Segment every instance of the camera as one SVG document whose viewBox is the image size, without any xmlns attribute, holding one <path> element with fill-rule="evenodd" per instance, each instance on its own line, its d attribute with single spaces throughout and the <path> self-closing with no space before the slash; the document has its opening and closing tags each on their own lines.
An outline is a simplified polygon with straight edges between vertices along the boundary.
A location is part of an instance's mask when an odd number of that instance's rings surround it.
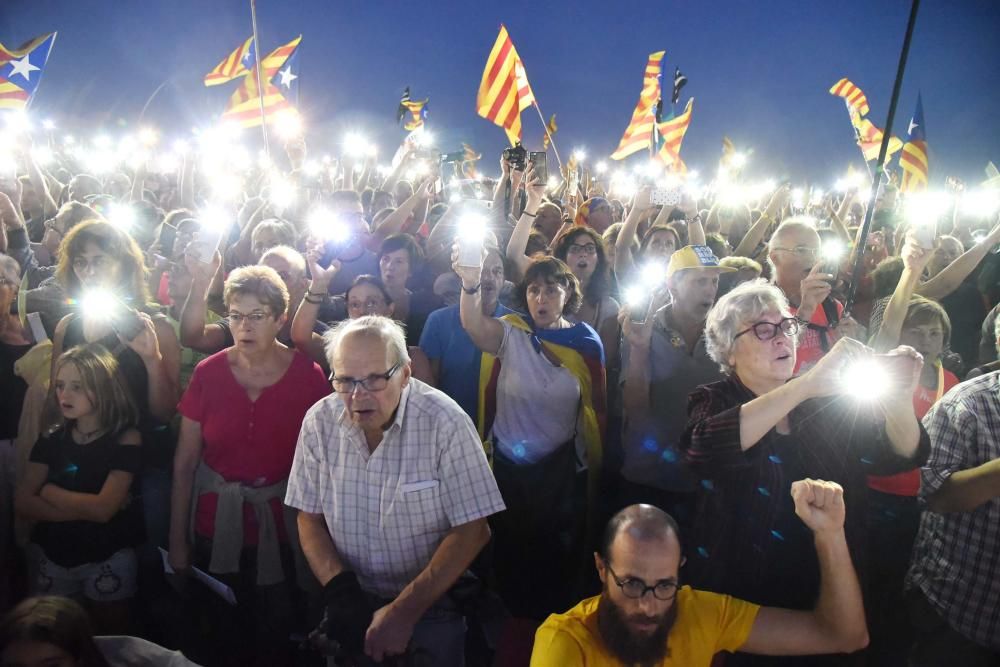
<svg viewBox="0 0 1000 667">
<path fill-rule="evenodd" d="M 528 155 L 528 151 L 518 142 L 514 147 L 506 148 L 503 152 L 502 156 L 505 161 L 509 162 L 512 170 L 524 171 L 526 167 Z"/>
</svg>

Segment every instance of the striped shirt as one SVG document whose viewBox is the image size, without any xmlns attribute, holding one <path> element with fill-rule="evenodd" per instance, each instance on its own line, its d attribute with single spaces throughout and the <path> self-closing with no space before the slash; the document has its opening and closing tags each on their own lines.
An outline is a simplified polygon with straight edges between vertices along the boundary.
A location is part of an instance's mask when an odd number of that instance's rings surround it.
<svg viewBox="0 0 1000 667">
<path fill-rule="evenodd" d="M 412 377 L 403 391 L 394 419 L 374 453 L 369 450 L 362 430 L 351 421 L 340 395 L 332 394 L 311 407 L 303 422 L 288 484 L 286 505 L 314 514 L 323 514 L 337 552 L 347 568 L 356 573 L 363 589 L 382 597 L 395 598 L 429 563 L 434 552 L 451 529 L 506 509 L 471 419 L 450 397 Z"/>
<path fill-rule="evenodd" d="M 977 643 L 995 650 L 1000 649 L 1000 497 L 995 497 L 972 511 L 941 514 L 927 510 L 923 515 L 907 581 L 908 588 L 918 588 L 955 631 Z M 958 471 L 971 469 L 1000 458 L 1000 372 L 993 372 L 958 385 L 933 407 L 923 420 L 932 442 L 930 457 L 922 470 L 920 495 L 925 499 L 938 491 L 951 475 Z"/>
</svg>

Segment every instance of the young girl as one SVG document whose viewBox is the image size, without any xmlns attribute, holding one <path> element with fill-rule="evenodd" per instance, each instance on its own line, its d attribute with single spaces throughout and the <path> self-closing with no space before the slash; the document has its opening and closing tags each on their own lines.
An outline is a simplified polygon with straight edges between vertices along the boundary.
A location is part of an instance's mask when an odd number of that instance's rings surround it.
<svg viewBox="0 0 1000 667">
<path fill-rule="evenodd" d="M 55 373 L 55 395 L 65 423 L 37 441 L 17 491 L 16 510 L 22 516 L 35 522 L 28 550 L 32 576 L 32 593 L 82 597 L 90 601 L 101 632 L 123 634 L 128 628 L 128 602 L 136 593 L 136 558 L 134 548 L 145 539 L 141 506 L 132 496 L 133 481 L 140 466 L 140 436 L 135 427 L 139 414 L 122 381 L 117 361 L 103 346 L 91 344 L 74 347 L 57 358 Z"/>
</svg>

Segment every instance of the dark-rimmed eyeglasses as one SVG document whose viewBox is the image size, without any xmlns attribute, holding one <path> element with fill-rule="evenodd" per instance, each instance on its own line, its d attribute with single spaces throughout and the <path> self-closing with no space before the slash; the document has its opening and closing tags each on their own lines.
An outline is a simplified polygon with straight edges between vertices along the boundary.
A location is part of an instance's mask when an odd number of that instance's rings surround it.
<svg viewBox="0 0 1000 667">
<path fill-rule="evenodd" d="M 576 254 L 593 255 L 597 253 L 597 247 L 594 243 L 582 244 L 584 245 L 574 244 L 569 245 L 567 254 Z"/>
<path fill-rule="evenodd" d="M 385 373 L 381 374 L 373 374 L 361 379 L 356 379 L 348 377 L 338 377 L 331 374 L 329 378 L 335 391 L 344 394 L 352 394 L 358 386 L 362 387 L 365 391 L 372 393 L 378 392 L 384 390 L 387 386 L 389 381 L 401 366 L 401 363 L 397 363 Z"/>
<path fill-rule="evenodd" d="M 763 341 L 771 340 L 776 337 L 779 331 L 787 337 L 794 337 L 799 331 L 801 324 L 799 320 L 793 317 L 781 319 L 778 323 L 764 321 L 755 323 L 748 328 L 736 334 L 734 339 L 752 331 L 757 339 Z"/>
<path fill-rule="evenodd" d="M 631 599 L 640 599 L 645 596 L 646 592 L 652 592 L 655 599 L 662 601 L 672 600 L 676 596 L 678 588 L 678 581 L 670 579 L 658 582 L 651 586 L 639 579 L 631 578 L 621 580 L 614 572 L 608 562 L 604 561 L 606 567 L 616 585 L 620 588 L 625 597 Z"/>
</svg>

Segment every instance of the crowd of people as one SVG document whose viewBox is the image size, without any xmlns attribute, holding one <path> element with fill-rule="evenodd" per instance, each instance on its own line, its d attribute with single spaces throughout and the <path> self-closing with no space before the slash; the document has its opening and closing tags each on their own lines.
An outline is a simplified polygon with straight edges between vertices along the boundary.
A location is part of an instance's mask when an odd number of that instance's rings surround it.
<svg viewBox="0 0 1000 667">
<path fill-rule="evenodd" d="M 311 158 L 301 135 L 287 139 L 282 154 L 253 161 L 221 130 L 168 165 L 151 157 L 110 162 L 27 129 L 5 133 L 0 159 L 0 494 L 0 666 L 27 665 L 749 665 L 1000 666 L 1000 317 L 1000 206 L 973 208 L 959 186 L 935 199 L 882 185 L 870 212 L 864 179 L 819 194 L 778 182 L 750 187 L 751 170 L 723 166 L 708 186 L 648 168 L 632 183 L 574 164 L 548 174 L 506 150 L 496 179 L 482 177 L 411 136 L 384 169 L 370 155 Z"/>
</svg>

